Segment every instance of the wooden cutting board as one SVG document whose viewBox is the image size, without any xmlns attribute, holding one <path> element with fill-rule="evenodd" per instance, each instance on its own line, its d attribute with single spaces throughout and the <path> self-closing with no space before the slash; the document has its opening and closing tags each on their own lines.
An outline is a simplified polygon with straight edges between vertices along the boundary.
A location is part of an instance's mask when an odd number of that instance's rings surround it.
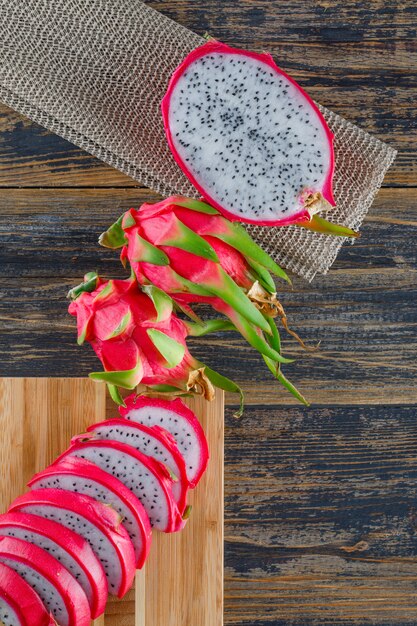
<svg viewBox="0 0 417 626">
<path fill-rule="evenodd" d="M 135 588 L 122 600 L 110 599 L 105 616 L 95 621 L 93 626 L 223 626 L 223 518 L 224 400 L 222 392 L 218 391 L 216 399 L 210 403 L 200 399 L 190 399 L 187 403 L 197 414 L 207 435 L 211 456 L 208 470 L 198 486 L 191 494 L 190 501 L 193 507 L 191 518 L 183 531 L 174 535 L 154 534 L 150 557 L 144 569 L 137 574 Z M 83 431 L 90 424 L 115 415 L 115 405 L 106 396 L 105 387 L 86 379 L 42 378 L 0 378 L 1 490 L 0 496 L 1 512 L 6 510 L 11 500 L 26 490 L 25 485 L 32 475 L 46 466 L 67 446 L 71 437 Z"/>
</svg>

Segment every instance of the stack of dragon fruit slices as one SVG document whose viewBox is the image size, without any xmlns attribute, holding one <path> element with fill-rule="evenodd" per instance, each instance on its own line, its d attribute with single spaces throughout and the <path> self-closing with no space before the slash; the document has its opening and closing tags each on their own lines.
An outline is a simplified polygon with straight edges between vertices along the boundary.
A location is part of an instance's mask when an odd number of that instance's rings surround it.
<svg viewBox="0 0 417 626">
<path fill-rule="evenodd" d="M 208 446 L 202 427 L 193 412 L 179 399 L 172 400 L 151 398 L 132 394 L 120 409 L 121 417 L 92 425 L 86 433 L 73 438 L 68 449 L 43 471 L 34 476 L 29 483 L 30 490 L 12 503 L 7 513 L 0 516 L 0 623 L 6 626 L 87 626 L 104 612 L 108 594 L 122 597 L 131 588 L 136 570 L 144 565 L 151 546 L 152 528 L 167 533 L 179 531 L 184 527 L 190 511 L 187 501 L 187 490 L 196 486 L 205 471 L 208 460 Z"/>
</svg>

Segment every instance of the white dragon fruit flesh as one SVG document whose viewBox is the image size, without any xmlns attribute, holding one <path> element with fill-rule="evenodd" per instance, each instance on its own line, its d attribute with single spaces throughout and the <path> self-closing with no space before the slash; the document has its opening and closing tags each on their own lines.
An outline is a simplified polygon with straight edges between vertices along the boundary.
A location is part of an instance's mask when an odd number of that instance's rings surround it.
<svg viewBox="0 0 417 626">
<path fill-rule="evenodd" d="M 36 475 L 28 484 L 33 489 L 41 489 L 46 488 L 61 489 L 90 496 L 114 508 L 121 517 L 123 525 L 126 528 L 135 550 L 136 565 L 138 569 L 142 568 L 149 553 L 152 537 L 152 531 L 148 516 L 143 506 L 136 496 L 120 481 L 91 462 L 77 457 L 69 457 L 65 460 L 55 463 Z"/>
<path fill-rule="evenodd" d="M 122 419 L 111 419 L 93 425 L 87 429 L 93 440 L 112 440 L 127 444 L 146 455 L 155 459 L 167 467 L 177 480 L 172 486 L 172 492 L 180 513 L 185 512 L 188 484 L 185 463 L 183 458 L 172 435 L 158 426 L 149 427 L 142 424 L 132 423 Z"/>
<path fill-rule="evenodd" d="M 73 576 L 78 582 L 84 591 L 89 602 L 92 618 L 94 619 L 104 612 L 107 599 L 107 585 L 103 568 L 87 542 L 76 533 L 55 522 L 33 515 L 22 513 L 8 513 L 0 516 L 0 536 L 16 537 L 24 540 L 43 549 L 57 559 Z"/>
<path fill-rule="evenodd" d="M 183 527 L 183 520 L 173 497 L 172 490 L 173 481 L 168 471 L 162 464 L 127 445 L 111 440 L 103 440 L 91 441 L 81 435 L 78 440 L 74 439 L 72 445 L 58 458 L 58 462 L 71 457 L 76 457 L 88 460 L 119 480 L 134 493 L 144 506 L 153 527 L 164 532 L 173 532 Z"/>
<path fill-rule="evenodd" d="M 122 417 L 132 421 L 149 426 L 157 425 L 163 428 L 173 436 L 177 444 L 179 450 L 185 461 L 188 481 L 191 487 L 195 487 L 199 481 L 207 466 L 209 455 L 207 440 L 199 421 L 193 412 L 178 398 L 174 400 L 169 400 L 158 398 L 150 398 L 144 395 L 139 396 L 132 394 L 124 400 L 125 406 L 120 406 L 119 411 Z"/>
<path fill-rule="evenodd" d="M 13 537 L 0 537 L 0 561 L 14 570 L 30 585 L 39 596 L 48 612 L 50 611 L 60 626 L 90 626 L 91 615 L 87 598 L 80 585 L 64 566 L 46 551 L 26 541 Z"/>
<path fill-rule="evenodd" d="M 122 597 L 130 588 L 133 582 L 135 570 L 135 558 L 133 546 L 126 531 L 122 525 L 119 515 L 110 507 L 90 497 L 56 489 L 38 489 L 27 493 L 17 498 L 12 504 L 9 511 L 14 512 L 18 511 L 40 516 L 58 522 L 77 533 L 89 543 L 104 569 L 108 584 L 109 593 Z"/>
<path fill-rule="evenodd" d="M 233 48 L 213 40 L 191 52 L 173 74 L 162 104 L 162 111 L 168 142 L 175 159 L 183 171 L 208 202 L 232 220 L 268 225 L 285 225 L 310 221 L 312 214 L 333 207 L 332 181 L 334 166 L 333 136 L 317 106 L 295 81 L 277 67 L 271 56 Z"/>
<path fill-rule="evenodd" d="M 49 626 L 56 625 L 56 622 L 48 612 L 39 596 L 25 580 L 16 572 L 11 568 L 3 563 L 0 563 L 0 624 L 7 626 Z"/>
</svg>

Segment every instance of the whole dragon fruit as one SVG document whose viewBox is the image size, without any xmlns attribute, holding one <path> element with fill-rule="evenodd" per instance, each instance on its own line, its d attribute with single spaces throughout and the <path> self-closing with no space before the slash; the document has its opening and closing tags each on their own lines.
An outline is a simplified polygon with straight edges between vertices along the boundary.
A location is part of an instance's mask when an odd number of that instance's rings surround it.
<svg viewBox="0 0 417 626">
<path fill-rule="evenodd" d="M 231 219 L 249 223 L 280 226 L 297 224 L 334 234 L 353 236 L 353 232 L 314 217 L 316 213 L 330 209 L 334 206 L 332 183 L 334 165 L 333 136 L 317 106 L 295 81 L 277 67 L 271 56 L 233 48 L 212 39 L 190 53 L 174 73 L 162 103 L 162 113 L 168 142 L 174 157 L 183 171 L 207 201 Z"/>
<path fill-rule="evenodd" d="M 186 344 L 186 337 L 191 334 L 203 334 L 211 330 L 225 328 L 228 324 L 219 320 L 202 325 L 183 321 L 173 313 L 171 298 L 157 288 L 150 286 L 147 291 L 141 290 L 134 276 L 125 280 L 103 280 L 94 273 L 85 275 L 85 282 L 72 290 L 69 295 L 74 299 L 69 306 L 69 312 L 77 317 L 78 343 L 89 342 L 102 362 L 105 371 L 89 374 L 94 380 L 106 382 L 112 396 L 119 404 L 123 403 L 117 387 L 134 389 L 140 382 L 156 391 L 193 392 L 198 393 L 210 400 L 214 395 L 214 385 L 229 391 L 241 392 L 237 385 L 198 361 L 190 354 Z"/>
<path fill-rule="evenodd" d="M 299 399 L 305 403 L 304 399 L 284 376 L 279 365 L 290 361 L 281 355 L 278 332 L 271 317 L 279 316 L 287 329 L 298 339 L 297 335 L 289 330 L 283 308 L 277 298 L 275 283 L 270 272 L 285 280 L 289 280 L 286 274 L 252 239 L 241 224 L 230 222 L 215 209 L 203 202 L 183 197 L 171 197 L 156 204 L 143 204 L 139 210 L 131 209 L 119 218 L 100 238 L 100 244 L 112 248 L 121 248 L 121 258 L 123 262 L 128 261 L 139 283 L 144 286 L 154 285 L 169 295 L 182 310 L 195 319 L 191 305 L 195 303 L 209 304 L 217 311 L 228 317 L 234 328 L 263 356 L 274 375 Z"/>
</svg>

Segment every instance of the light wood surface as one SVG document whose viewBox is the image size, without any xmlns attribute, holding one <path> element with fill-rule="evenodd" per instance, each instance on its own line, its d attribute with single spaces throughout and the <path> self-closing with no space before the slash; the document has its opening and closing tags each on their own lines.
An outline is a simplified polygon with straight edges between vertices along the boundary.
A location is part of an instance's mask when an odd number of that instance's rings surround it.
<svg viewBox="0 0 417 626">
<path fill-rule="evenodd" d="M 199 417 L 208 437 L 211 456 L 208 470 L 190 497 L 193 508 L 189 522 L 182 532 L 174 535 L 154 533 L 151 555 L 145 567 L 137 576 L 135 588 L 122 600 L 110 598 L 106 615 L 94 621 L 93 626 L 221 626 L 223 622 L 223 520 L 224 400 L 223 393 L 218 392 L 214 402 L 208 403 L 200 399 L 191 399 L 187 401 Z M 107 409 L 105 387 L 86 379 L 0 378 L 0 424 L 2 439 L 0 463 L 1 479 L 0 503 L 2 512 L 6 510 L 12 499 L 24 491 L 26 483 L 34 473 L 44 468 L 68 445 L 71 436 L 84 431 L 89 424 L 115 414 L 114 404 L 107 397 Z"/>
</svg>

